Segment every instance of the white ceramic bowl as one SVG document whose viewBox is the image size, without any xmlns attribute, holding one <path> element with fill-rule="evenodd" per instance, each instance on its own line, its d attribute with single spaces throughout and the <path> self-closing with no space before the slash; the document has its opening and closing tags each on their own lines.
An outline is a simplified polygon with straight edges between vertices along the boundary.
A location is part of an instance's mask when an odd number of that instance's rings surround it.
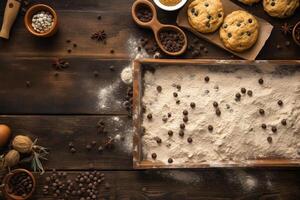
<svg viewBox="0 0 300 200">
<path fill-rule="evenodd" d="M 188 0 L 180 0 L 182 1 L 174 6 L 168 6 L 164 5 L 159 1 L 161 0 L 154 0 L 154 3 L 160 8 L 167 11 L 174 11 L 179 9 L 184 6 L 187 1 Z"/>
</svg>

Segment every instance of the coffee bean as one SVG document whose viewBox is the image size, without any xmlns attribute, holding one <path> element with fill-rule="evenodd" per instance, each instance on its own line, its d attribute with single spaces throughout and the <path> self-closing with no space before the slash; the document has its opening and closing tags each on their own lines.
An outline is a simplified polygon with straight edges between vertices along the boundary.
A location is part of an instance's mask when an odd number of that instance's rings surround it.
<svg viewBox="0 0 300 200">
<path fill-rule="evenodd" d="M 156 153 L 152 153 L 152 158 L 155 159 L 157 158 L 157 154 Z"/>
<path fill-rule="evenodd" d="M 184 110 L 183 113 L 183 115 L 188 115 L 188 111 L 186 110 Z"/>
<path fill-rule="evenodd" d="M 188 143 L 192 143 L 193 141 L 194 140 L 190 137 L 188 137 L 187 141 Z"/>
<path fill-rule="evenodd" d="M 183 120 L 186 124 L 188 122 L 188 118 L 189 117 L 185 116 L 184 115 Z"/>
<path fill-rule="evenodd" d="M 258 81 L 258 83 L 262 85 L 264 82 L 264 81 L 261 77 Z"/>
<path fill-rule="evenodd" d="M 285 126 L 287 125 L 287 123 L 286 119 L 282 119 L 281 122 L 282 125 Z"/>
<path fill-rule="evenodd" d="M 197 105 L 193 102 L 190 103 L 191 108 L 195 108 L 196 106 Z"/>
<path fill-rule="evenodd" d="M 169 130 L 168 133 L 168 134 L 170 137 L 173 136 L 173 131 Z"/>
<path fill-rule="evenodd" d="M 208 129 L 209 131 L 213 131 L 213 126 L 212 125 L 208 125 Z"/>
<path fill-rule="evenodd" d="M 216 111 L 216 115 L 219 116 L 221 115 L 221 112 L 219 108 L 217 108 Z"/>
<path fill-rule="evenodd" d="M 147 117 L 150 121 L 152 118 L 152 114 L 150 112 L 147 116 Z"/>
<path fill-rule="evenodd" d="M 265 113 L 266 112 L 262 109 L 259 109 L 259 111 L 260 115 L 264 115 Z"/>
<path fill-rule="evenodd" d="M 180 129 L 185 129 L 185 124 L 181 123 L 183 124 L 180 124 Z"/>
<path fill-rule="evenodd" d="M 253 94 L 254 93 L 250 90 L 247 91 L 248 96 L 252 96 Z"/>
<path fill-rule="evenodd" d="M 174 97 L 178 97 L 178 95 L 175 91 L 173 94 Z"/>
<path fill-rule="evenodd" d="M 284 105 L 282 104 L 284 103 L 280 100 L 276 103 L 280 106 Z"/>
<path fill-rule="evenodd" d="M 213 105 L 216 109 L 218 106 L 218 104 L 216 101 L 214 103 L 213 101 Z"/>
<path fill-rule="evenodd" d="M 266 129 L 267 128 L 266 124 L 263 124 L 261 125 L 262 129 Z"/>
<path fill-rule="evenodd" d="M 273 125 L 271 130 L 273 130 L 271 131 L 275 133 L 276 131 L 277 133 L 277 128 L 274 126 Z"/>
<path fill-rule="evenodd" d="M 182 137 L 184 136 L 184 131 L 182 130 L 179 131 L 179 136 Z"/>
<path fill-rule="evenodd" d="M 241 93 L 244 94 L 246 93 L 246 89 L 245 88 L 241 88 Z"/>
<path fill-rule="evenodd" d="M 268 136 L 270 137 L 267 137 L 267 139 L 268 143 L 272 143 L 272 137 Z"/>
<path fill-rule="evenodd" d="M 173 163 L 173 159 L 171 158 L 169 158 L 168 161 L 168 163 Z"/>
<path fill-rule="evenodd" d="M 162 91 L 162 87 L 161 86 L 157 86 L 157 88 L 156 88 L 159 93 Z"/>
<path fill-rule="evenodd" d="M 209 82 L 210 78 L 207 76 L 204 78 L 205 82 Z"/>
</svg>

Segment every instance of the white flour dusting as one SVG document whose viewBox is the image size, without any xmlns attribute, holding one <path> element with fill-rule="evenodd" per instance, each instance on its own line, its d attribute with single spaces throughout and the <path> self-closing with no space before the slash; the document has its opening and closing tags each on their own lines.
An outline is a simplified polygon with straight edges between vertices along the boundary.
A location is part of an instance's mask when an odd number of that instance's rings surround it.
<svg viewBox="0 0 300 200">
<path fill-rule="evenodd" d="M 174 180 L 182 182 L 188 184 L 193 184 L 197 183 L 201 181 L 201 178 L 197 173 L 188 171 L 173 170 L 167 171 L 158 171 L 158 173 L 164 177 L 173 179 Z"/>
<path fill-rule="evenodd" d="M 119 87 L 120 83 L 120 80 L 117 80 L 112 84 L 106 87 L 100 89 L 98 93 L 98 109 L 104 109 L 109 107 L 109 103 L 113 100 L 111 99 L 114 98 L 114 94 L 115 90 Z M 119 106 L 121 103 L 120 101 L 116 101 L 116 102 Z"/>
<path fill-rule="evenodd" d="M 132 67 L 130 66 L 125 68 L 124 68 L 121 73 L 121 79 L 125 84 L 130 85 L 132 82 L 133 78 L 133 74 Z"/>
</svg>

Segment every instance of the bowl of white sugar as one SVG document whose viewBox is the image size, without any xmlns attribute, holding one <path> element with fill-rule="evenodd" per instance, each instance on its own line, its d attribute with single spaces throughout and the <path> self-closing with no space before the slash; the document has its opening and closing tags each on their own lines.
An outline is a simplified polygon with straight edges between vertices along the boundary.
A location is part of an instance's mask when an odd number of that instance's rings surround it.
<svg viewBox="0 0 300 200">
<path fill-rule="evenodd" d="M 43 4 L 36 4 L 28 9 L 25 16 L 25 25 L 28 31 L 35 36 L 40 37 L 49 37 L 55 34 L 57 30 L 58 26 L 58 22 L 57 15 L 54 9 L 47 5 Z"/>
</svg>

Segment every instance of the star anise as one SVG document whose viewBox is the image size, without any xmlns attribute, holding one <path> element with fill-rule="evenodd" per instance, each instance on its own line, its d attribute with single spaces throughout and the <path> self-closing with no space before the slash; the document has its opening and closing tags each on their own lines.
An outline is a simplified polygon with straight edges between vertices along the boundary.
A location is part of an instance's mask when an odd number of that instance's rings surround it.
<svg viewBox="0 0 300 200">
<path fill-rule="evenodd" d="M 99 30 L 101 31 L 98 31 L 93 34 L 92 33 L 91 39 L 99 41 L 103 41 L 101 42 L 106 43 L 107 34 L 106 34 L 104 30 Z"/>
<path fill-rule="evenodd" d="M 55 70 L 61 70 L 65 69 L 69 67 L 69 63 L 66 61 L 62 59 L 58 58 L 57 58 L 52 65 Z"/>
<path fill-rule="evenodd" d="M 291 33 L 292 29 L 293 26 L 292 26 L 285 22 L 281 27 L 281 31 L 286 35 Z"/>
</svg>

